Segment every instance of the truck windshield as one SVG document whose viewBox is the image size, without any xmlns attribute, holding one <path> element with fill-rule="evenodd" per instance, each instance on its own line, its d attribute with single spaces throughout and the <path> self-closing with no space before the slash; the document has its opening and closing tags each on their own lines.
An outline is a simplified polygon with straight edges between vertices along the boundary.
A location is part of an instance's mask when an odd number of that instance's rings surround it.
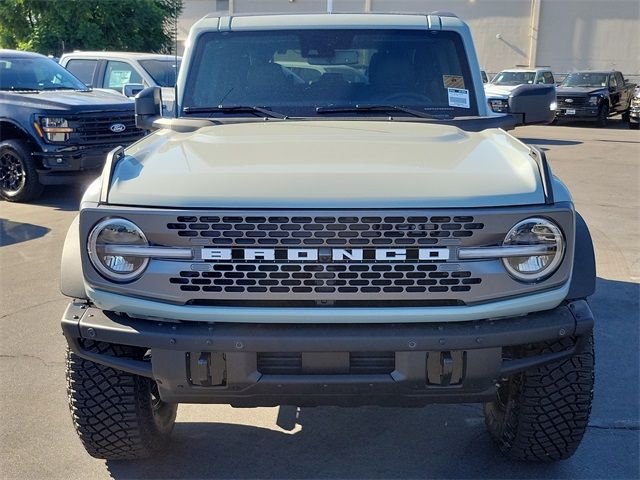
<svg viewBox="0 0 640 480">
<path fill-rule="evenodd" d="M 499 72 L 493 79 L 491 83 L 495 85 L 499 85 L 512 86 L 526 84 L 533 84 L 535 79 L 535 72 Z"/>
<path fill-rule="evenodd" d="M 221 107 L 246 106 L 267 108 L 289 116 L 342 115 L 389 115 L 389 111 L 362 107 L 373 106 L 406 107 L 418 112 L 441 117 L 478 116 L 473 80 L 461 38 L 457 33 L 420 30 L 324 30 L 265 31 L 208 33 L 200 37 L 191 60 L 181 110 L 188 115 L 213 116 L 238 115 L 239 111 Z M 395 108 L 392 115 L 412 115 Z"/>
<path fill-rule="evenodd" d="M 151 59 L 145 60 L 140 60 L 139 62 L 142 67 L 152 78 L 158 86 L 165 87 L 174 87 L 176 82 L 176 73 L 179 69 L 181 60 L 179 57 L 177 65 L 174 59 L 166 60 Z"/>
<path fill-rule="evenodd" d="M 88 91 L 87 86 L 58 64 L 51 59 L 38 57 L 30 58 L 10 58 L 0 58 L 0 90 L 31 91 L 58 90 L 75 90 Z"/>
<path fill-rule="evenodd" d="M 603 73 L 571 73 L 565 77 L 565 78 L 560 86 L 575 87 L 607 87 L 607 79 L 608 75 Z"/>
</svg>

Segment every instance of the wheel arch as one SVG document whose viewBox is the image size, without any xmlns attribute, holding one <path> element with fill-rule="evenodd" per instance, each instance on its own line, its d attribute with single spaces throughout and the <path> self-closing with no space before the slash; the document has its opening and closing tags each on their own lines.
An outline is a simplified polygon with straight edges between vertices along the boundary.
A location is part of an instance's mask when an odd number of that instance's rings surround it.
<svg viewBox="0 0 640 480">
<path fill-rule="evenodd" d="M 31 133 L 27 132 L 21 125 L 10 119 L 4 118 L 0 118 L 0 141 L 13 140 L 24 140 L 34 147 L 37 146 L 37 142 Z"/>
</svg>

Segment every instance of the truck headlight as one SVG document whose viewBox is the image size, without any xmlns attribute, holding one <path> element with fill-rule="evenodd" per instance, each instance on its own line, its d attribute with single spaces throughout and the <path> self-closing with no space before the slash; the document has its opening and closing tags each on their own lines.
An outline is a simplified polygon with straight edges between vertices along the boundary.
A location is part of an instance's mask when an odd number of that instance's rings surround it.
<svg viewBox="0 0 640 480">
<path fill-rule="evenodd" d="M 556 271 L 562 261 L 565 249 L 565 239 L 560 229 L 555 223 L 543 218 L 528 218 L 516 224 L 508 233 L 503 242 L 504 246 L 525 246 L 536 245 L 546 249 L 544 254 L 525 257 L 507 257 L 502 259 L 503 264 L 509 274 L 519 281 L 528 282 L 533 282 L 541 280 L 549 276 Z"/>
<path fill-rule="evenodd" d="M 631 101 L 631 106 L 636 107 L 640 107 L 640 97 L 634 97 Z"/>
<path fill-rule="evenodd" d="M 589 100 L 589 104 L 592 105 L 597 105 L 600 101 L 602 97 L 600 95 L 596 95 L 594 96 L 590 96 Z"/>
<path fill-rule="evenodd" d="M 148 265 L 149 259 L 142 257 L 111 253 L 108 246 L 148 246 L 148 241 L 141 229 L 132 222 L 119 218 L 112 218 L 100 221 L 90 233 L 87 247 L 90 260 L 99 273 L 108 279 L 117 282 L 126 282 L 131 281 L 140 276 Z"/>
<path fill-rule="evenodd" d="M 69 134 L 75 130 L 69 127 L 67 119 L 59 117 L 42 117 L 40 120 L 40 126 L 43 133 L 47 140 L 54 142 L 65 142 L 69 140 Z"/>
<path fill-rule="evenodd" d="M 508 111 L 508 101 L 504 99 L 489 99 L 488 103 L 493 112 L 500 113 L 504 113 Z"/>
</svg>

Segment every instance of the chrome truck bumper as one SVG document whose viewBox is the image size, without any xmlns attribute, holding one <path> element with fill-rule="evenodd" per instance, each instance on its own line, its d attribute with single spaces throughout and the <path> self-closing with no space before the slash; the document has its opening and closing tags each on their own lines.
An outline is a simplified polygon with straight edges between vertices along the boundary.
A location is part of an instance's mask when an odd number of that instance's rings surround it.
<svg viewBox="0 0 640 480">
<path fill-rule="evenodd" d="M 70 348 L 79 356 L 114 368 L 155 379 L 163 401 L 181 403 L 222 403 L 242 407 L 289 405 L 384 405 L 417 406 L 430 403 L 480 402 L 492 399 L 501 378 L 540 365 L 567 358 L 579 352 L 593 327 L 593 317 L 586 300 L 577 300 L 546 311 L 507 319 L 420 324 L 318 324 L 298 325 L 286 324 L 174 323 L 135 319 L 100 310 L 79 302 L 71 303 L 63 316 L 62 328 Z M 514 346 L 573 337 L 574 345 L 566 350 L 535 356 L 513 356 Z M 144 360 L 109 356 L 88 348 L 94 341 L 135 346 L 151 353 Z"/>
</svg>

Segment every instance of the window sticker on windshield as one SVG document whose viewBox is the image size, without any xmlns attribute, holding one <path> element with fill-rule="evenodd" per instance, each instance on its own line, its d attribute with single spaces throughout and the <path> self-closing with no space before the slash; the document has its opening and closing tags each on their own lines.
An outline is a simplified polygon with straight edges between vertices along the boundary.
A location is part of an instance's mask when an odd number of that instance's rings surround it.
<svg viewBox="0 0 640 480">
<path fill-rule="evenodd" d="M 465 85 L 464 83 L 464 79 L 462 76 L 454 75 L 443 75 L 443 83 L 445 88 L 464 89 Z"/>
<path fill-rule="evenodd" d="M 466 108 L 470 108 L 469 94 L 469 90 L 465 89 L 448 88 L 448 100 L 449 106 L 455 107 Z"/>
</svg>

